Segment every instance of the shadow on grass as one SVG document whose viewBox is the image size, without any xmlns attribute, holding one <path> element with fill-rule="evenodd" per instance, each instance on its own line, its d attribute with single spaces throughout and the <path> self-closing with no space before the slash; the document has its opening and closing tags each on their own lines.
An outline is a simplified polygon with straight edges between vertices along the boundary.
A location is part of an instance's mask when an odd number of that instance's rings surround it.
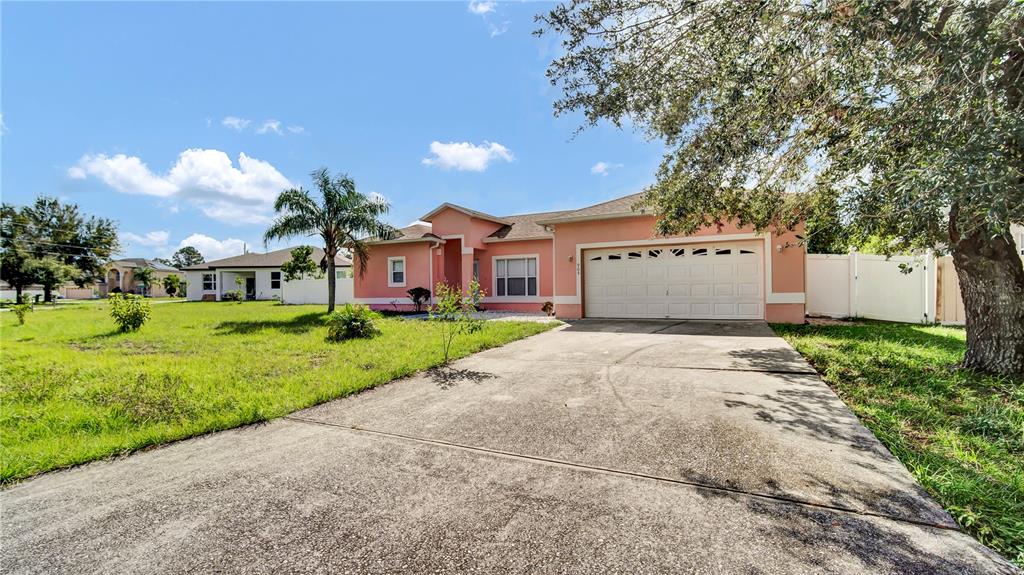
<svg viewBox="0 0 1024 575">
<path fill-rule="evenodd" d="M 216 335 L 227 335 L 250 334 L 266 330 L 274 330 L 289 334 L 303 334 L 323 325 L 323 313 L 313 312 L 286 319 L 258 319 L 238 321 L 225 321 L 218 324 L 213 328 Z"/>
<path fill-rule="evenodd" d="M 852 325 L 811 325 L 773 324 L 772 328 L 780 335 L 809 336 L 819 336 L 851 343 L 867 343 L 880 341 L 922 347 L 939 347 L 946 351 L 963 354 L 965 341 L 952 333 L 937 333 L 926 331 L 922 326 L 875 321 L 862 321 Z"/>
</svg>

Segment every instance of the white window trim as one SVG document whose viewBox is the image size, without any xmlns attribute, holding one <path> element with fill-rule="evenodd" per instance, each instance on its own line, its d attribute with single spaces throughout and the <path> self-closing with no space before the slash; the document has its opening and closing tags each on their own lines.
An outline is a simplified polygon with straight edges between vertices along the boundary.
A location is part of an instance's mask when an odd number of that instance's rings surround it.
<svg viewBox="0 0 1024 575">
<path fill-rule="evenodd" d="M 510 303 L 523 302 L 532 302 L 540 298 L 541 285 L 541 263 L 539 254 L 529 254 L 497 255 L 492 257 L 492 282 L 490 295 L 485 299 L 495 302 L 506 302 Z M 522 259 L 525 258 L 535 258 L 537 261 L 537 272 L 536 276 L 537 292 L 537 296 L 497 296 L 497 263 L 499 260 Z"/>
<path fill-rule="evenodd" d="M 215 273 L 200 273 L 200 283 L 201 291 L 205 293 L 216 293 L 217 291 L 218 278 L 219 274 Z M 213 288 L 208 290 L 205 286 L 206 282 L 205 277 L 206 275 L 213 276 Z"/>
<path fill-rule="evenodd" d="M 283 274 L 280 270 L 272 270 L 269 274 L 269 279 L 268 281 L 269 289 L 273 290 L 278 291 L 282 289 L 284 280 Z M 274 272 L 278 274 L 278 279 L 276 280 L 278 283 L 278 287 L 274 289 L 273 284 L 274 280 L 273 276 Z"/>
<path fill-rule="evenodd" d="M 387 271 L 388 277 L 388 287 L 406 287 L 408 276 L 408 270 L 405 256 L 395 256 L 393 257 L 388 257 Z M 399 283 L 393 282 L 393 273 L 392 262 L 401 261 L 403 265 L 403 282 Z"/>
</svg>

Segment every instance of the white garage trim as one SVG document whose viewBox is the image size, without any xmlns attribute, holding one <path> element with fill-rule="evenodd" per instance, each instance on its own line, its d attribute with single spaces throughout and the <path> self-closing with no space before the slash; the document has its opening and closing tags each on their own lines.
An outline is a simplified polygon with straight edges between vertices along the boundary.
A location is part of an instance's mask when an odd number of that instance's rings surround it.
<svg viewBox="0 0 1024 575">
<path fill-rule="evenodd" d="M 689 238 L 683 242 L 668 240 L 594 249 L 581 250 L 581 266 L 586 278 L 584 302 L 586 317 L 602 317 L 709 319 L 763 319 L 765 314 L 765 258 L 762 252 L 763 244 L 758 237 L 736 240 L 719 236 L 699 241 Z"/>
<path fill-rule="evenodd" d="M 765 294 L 771 294 L 771 233 L 760 234 L 744 233 L 742 234 L 729 234 L 712 236 L 693 236 L 678 238 L 669 238 L 635 241 L 597 242 L 593 243 L 577 244 L 575 256 L 576 270 L 576 297 L 578 301 L 573 303 L 581 303 L 582 293 L 582 270 L 581 257 L 582 251 L 590 249 L 611 248 L 638 246 L 648 246 L 674 244 L 701 243 L 708 243 L 763 239 L 764 243 L 765 277 Z"/>
<path fill-rule="evenodd" d="M 574 261 L 576 262 L 576 294 L 572 296 L 554 296 L 554 304 L 582 304 L 582 272 L 581 255 L 584 250 L 594 249 L 675 244 L 708 243 L 763 239 L 764 267 L 764 291 L 766 304 L 804 304 L 806 299 L 805 292 L 774 292 L 772 284 L 773 269 L 772 264 L 772 255 L 776 249 L 771 242 L 772 236 L 768 232 L 760 234 L 750 233 L 709 236 L 696 236 L 633 241 L 600 242 L 577 244 Z"/>
</svg>

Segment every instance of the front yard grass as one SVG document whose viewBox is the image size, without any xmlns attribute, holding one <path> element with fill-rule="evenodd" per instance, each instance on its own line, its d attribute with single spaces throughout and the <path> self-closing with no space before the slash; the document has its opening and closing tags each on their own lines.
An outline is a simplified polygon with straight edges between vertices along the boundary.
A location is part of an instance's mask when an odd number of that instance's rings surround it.
<svg viewBox="0 0 1024 575">
<path fill-rule="evenodd" d="M 440 337 L 433 322 L 381 319 L 382 334 L 372 339 L 332 343 L 325 342 L 324 306 L 284 306 L 266 302 L 241 303 L 179 303 L 153 306 L 151 319 L 138 333 L 117 334 L 107 305 L 81 305 L 29 315 L 25 326 L 17 326 L 13 312 L 0 315 L 0 485 L 40 473 L 195 435 L 271 419 L 438 365 L 441 359 Z M 553 323 L 489 321 L 482 331 L 457 338 L 451 353 L 457 358 L 550 329 Z"/>
<path fill-rule="evenodd" d="M 965 332 L 960 328 L 917 326 L 860 321 L 853 325 L 773 325 L 774 329 L 802 353 L 861 420 L 969 533 L 1024 568 L 1024 381 L 980 375 L 955 368 L 965 353 Z"/>
</svg>

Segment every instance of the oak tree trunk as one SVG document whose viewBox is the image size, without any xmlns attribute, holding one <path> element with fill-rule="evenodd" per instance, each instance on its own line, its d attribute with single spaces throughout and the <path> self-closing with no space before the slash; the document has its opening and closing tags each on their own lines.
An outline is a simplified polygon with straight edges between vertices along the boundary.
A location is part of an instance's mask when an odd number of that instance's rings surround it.
<svg viewBox="0 0 1024 575">
<path fill-rule="evenodd" d="M 963 364 L 967 368 L 1000 375 L 1024 375 L 1024 265 L 1009 234 L 992 237 L 982 231 L 959 238 L 953 247 L 952 254 L 959 281 L 966 314 L 967 349 Z"/>
</svg>

